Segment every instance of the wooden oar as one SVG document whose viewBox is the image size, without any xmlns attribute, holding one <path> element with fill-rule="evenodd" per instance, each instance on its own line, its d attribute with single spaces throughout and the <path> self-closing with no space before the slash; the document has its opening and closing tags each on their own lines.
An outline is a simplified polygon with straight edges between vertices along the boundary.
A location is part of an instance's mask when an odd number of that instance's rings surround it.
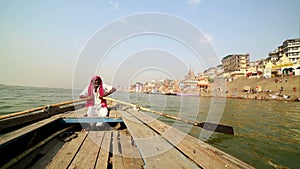
<svg viewBox="0 0 300 169">
<path fill-rule="evenodd" d="M 171 115 L 156 111 L 146 108 L 130 103 L 114 99 L 108 97 L 104 97 L 104 99 L 109 100 L 115 102 L 133 107 L 139 110 L 141 110 L 153 113 L 162 116 L 180 121 L 190 124 L 194 125 L 195 126 L 200 127 L 207 130 L 222 133 L 232 135 L 234 135 L 234 132 L 233 127 L 220 124 L 218 124 L 211 122 L 204 122 L 198 123 L 200 122 L 194 122 Z"/>
<path fill-rule="evenodd" d="M 54 107 L 66 105 L 78 102 L 86 101 L 88 99 L 80 99 L 78 100 L 73 100 L 60 103 L 58 103 L 52 104 L 48 106 L 44 106 L 31 109 L 19 112 L 8 114 L 0 116 L 0 120 L 3 119 L 4 119 L 17 116 L 20 115 L 31 113 L 36 111 L 45 110 L 49 107 Z"/>
</svg>

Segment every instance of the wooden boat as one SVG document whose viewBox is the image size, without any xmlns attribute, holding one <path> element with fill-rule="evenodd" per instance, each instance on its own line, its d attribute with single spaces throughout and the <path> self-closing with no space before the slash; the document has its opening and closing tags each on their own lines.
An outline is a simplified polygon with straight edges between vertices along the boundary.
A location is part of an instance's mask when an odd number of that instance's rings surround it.
<svg viewBox="0 0 300 169">
<path fill-rule="evenodd" d="M 137 110 L 128 105 L 116 104 L 110 107 L 109 117 L 103 118 L 95 118 L 85 117 L 86 109 L 82 100 L 65 103 L 42 107 L 6 116 L 0 116 L 0 152 L 1 156 L 0 163 L 0 168 L 118 168 L 216 168 L 253 168 L 253 167 L 211 146 L 156 119 L 149 116 L 142 111 Z M 105 122 L 110 126 L 103 128 L 95 128 L 89 131 L 82 131 L 83 128 L 91 122 Z"/>
</svg>

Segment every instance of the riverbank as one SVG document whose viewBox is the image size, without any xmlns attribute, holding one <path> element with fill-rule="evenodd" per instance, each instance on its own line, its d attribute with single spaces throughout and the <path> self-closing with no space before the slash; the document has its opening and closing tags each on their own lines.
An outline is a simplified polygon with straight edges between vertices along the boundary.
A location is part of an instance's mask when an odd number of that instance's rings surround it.
<svg viewBox="0 0 300 169">
<path fill-rule="evenodd" d="M 213 91 L 209 93 L 202 92 L 200 96 L 216 96 L 216 90 L 218 90 L 225 93 L 226 97 L 233 98 L 256 99 L 267 100 L 272 99 L 279 100 L 296 101 L 300 101 L 300 76 L 292 76 L 294 77 L 287 76 L 282 77 L 270 78 L 239 78 L 232 81 L 226 82 L 225 86 L 221 86 L 217 83 L 212 83 L 212 87 Z"/>
</svg>

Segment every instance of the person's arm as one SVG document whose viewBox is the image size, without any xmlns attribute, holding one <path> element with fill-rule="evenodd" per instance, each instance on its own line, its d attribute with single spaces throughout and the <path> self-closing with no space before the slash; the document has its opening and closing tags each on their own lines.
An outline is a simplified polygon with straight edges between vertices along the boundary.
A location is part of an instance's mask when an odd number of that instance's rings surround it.
<svg viewBox="0 0 300 169">
<path fill-rule="evenodd" d="M 102 99 L 102 98 L 107 96 L 115 92 L 116 90 L 116 88 L 108 85 L 104 83 L 103 84 L 104 91 L 105 91 L 103 96 L 99 96 L 100 99 Z"/>
<path fill-rule="evenodd" d="M 112 88 L 109 92 L 105 92 L 103 97 L 105 97 L 111 94 L 116 91 L 116 88 L 112 87 Z"/>
<path fill-rule="evenodd" d="M 82 99 L 89 99 L 87 100 L 92 99 L 94 98 L 92 96 L 88 96 L 88 86 L 85 87 L 85 88 L 80 94 L 79 98 Z"/>
</svg>

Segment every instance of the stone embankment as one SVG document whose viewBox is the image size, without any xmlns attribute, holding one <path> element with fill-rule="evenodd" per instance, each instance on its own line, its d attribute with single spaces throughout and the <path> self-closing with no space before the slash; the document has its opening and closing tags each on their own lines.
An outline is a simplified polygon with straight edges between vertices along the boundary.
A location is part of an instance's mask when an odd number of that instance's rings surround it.
<svg viewBox="0 0 300 169">
<path fill-rule="evenodd" d="M 216 83 L 212 83 L 212 91 L 220 90 L 220 92 L 224 92 L 227 97 L 236 98 L 262 99 L 290 100 L 293 101 L 300 101 L 300 76 L 292 76 L 294 77 L 286 76 L 281 77 L 269 78 L 239 78 L 221 85 Z M 212 94 L 217 92 L 210 92 L 210 94 L 206 93 L 202 93 L 202 96 L 214 95 Z"/>
</svg>

